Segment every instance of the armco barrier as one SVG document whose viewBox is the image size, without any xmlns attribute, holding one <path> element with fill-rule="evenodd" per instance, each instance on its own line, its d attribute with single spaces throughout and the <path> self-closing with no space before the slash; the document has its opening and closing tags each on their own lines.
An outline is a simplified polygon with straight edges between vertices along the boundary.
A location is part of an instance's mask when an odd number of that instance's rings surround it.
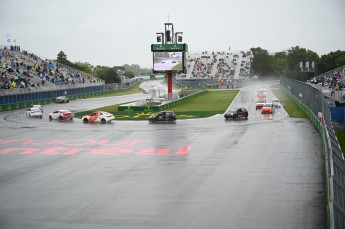
<svg viewBox="0 0 345 229">
<path fill-rule="evenodd" d="M 285 78 L 281 78 L 281 86 L 288 94 L 299 106 L 299 107 L 305 111 L 312 122 L 319 132 L 322 138 L 325 174 L 325 186 L 327 202 L 326 204 L 327 212 L 327 227 L 330 229 L 345 229 L 345 162 L 342 150 L 340 146 L 333 128 L 329 106 L 321 91 L 314 90 L 311 86 L 306 86 L 305 83 L 290 79 Z M 304 100 L 297 97 L 298 93 L 304 93 L 305 95 L 309 95 L 314 99 Z M 312 109 L 306 104 L 311 104 Z M 318 108 L 317 104 L 321 104 Z M 317 101 L 312 100 L 317 98 Z"/>
<path fill-rule="evenodd" d="M 116 87 L 117 89 L 104 90 L 108 87 L 109 89 L 110 85 L 100 85 L 89 87 L 74 88 L 54 90 L 37 91 L 33 92 L 18 94 L 12 94 L 4 95 L 0 96 L 0 112 L 5 111 L 22 108 L 30 107 L 34 104 L 40 104 L 42 105 L 54 102 L 55 98 L 66 93 L 68 94 L 69 100 L 81 99 L 86 98 L 104 95 L 110 94 L 116 92 L 120 92 L 132 88 L 138 84 L 134 84 L 128 87 L 124 88 L 123 89 L 122 85 Z"/>
<path fill-rule="evenodd" d="M 169 109 L 179 104 L 181 104 L 194 98 L 206 92 L 206 90 L 203 90 L 184 97 L 180 99 L 166 103 L 161 105 L 153 106 L 129 106 L 125 104 L 120 106 L 118 106 L 118 111 L 130 111 L 128 112 L 135 111 L 152 112 L 156 112 Z"/>
</svg>

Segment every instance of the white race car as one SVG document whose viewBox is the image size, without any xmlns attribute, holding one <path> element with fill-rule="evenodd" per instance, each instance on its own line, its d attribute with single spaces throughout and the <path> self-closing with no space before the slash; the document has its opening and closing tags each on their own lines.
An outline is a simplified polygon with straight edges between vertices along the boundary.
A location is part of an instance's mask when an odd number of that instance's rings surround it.
<svg viewBox="0 0 345 229">
<path fill-rule="evenodd" d="M 41 109 L 40 108 L 36 108 L 32 107 L 34 108 L 29 108 L 26 112 L 26 116 L 33 117 L 37 117 L 41 118 L 43 117 L 43 113 Z"/>
<path fill-rule="evenodd" d="M 39 108 L 42 112 L 43 114 L 43 106 L 41 105 L 33 105 L 32 108 Z"/>
<path fill-rule="evenodd" d="M 281 107 L 281 104 L 279 99 L 275 98 L 274 97 L 271 101 L 274 107 L 279 108 Z"/>
<path fill-rule="evenodd" d="M 58 110 L 56 111 L 55 111 L 49 114 L 49 120 L 57 119 L 60 120 L 72 120 L 74 116 L 74 115 L 71 111 L 67 110 Z"/>
<path fill-rule="evenodd" d="M 86 115 L 82 117 L 82 119 L 84 123 L 93 122 L 99 122 L 103 123 L 110 122 L 115 119 L 115 116 L 109 112 L 97 111 L 90 114 L 91 115 Z"/>
</svg>

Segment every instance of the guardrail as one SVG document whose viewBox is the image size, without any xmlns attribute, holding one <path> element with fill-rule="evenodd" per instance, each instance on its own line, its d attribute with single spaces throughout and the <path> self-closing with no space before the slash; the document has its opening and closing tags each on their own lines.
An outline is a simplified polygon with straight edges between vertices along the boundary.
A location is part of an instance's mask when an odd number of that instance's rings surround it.
<svg viewBox="0 0 345 229">
<path fill-rule="evenodd" d="M 68 95 L 69 100 L 81 99 L 106 95 L 127 90 L 137 85 L 138 83 L 129 86 L 121 84 L 112 84 L 89 87 L 61 89 L 55 90 L 35 91 L 28 93 L 15 94 L 0 96 L 0 111 L 6 111 L 16 109 L 29 107 L 35 104 L 39 104 L 44 105 L 55 101 L 55 98 L 62 95 L 66 92 Z"/>
<path fill-rule="evenodd" d="M 343 153 L 334 131 L 331 119 L 329 104 L 323 95 L 321 91 L 313 89 L 310 85 L 294 80 L 285 78 L 281 78 L 281 86 L 294 101 L 298 104 L 301 109 L 305 111 L 313 124 L 319 132 L 322 138 L 324 162 L 325 174 L 325 185 L 327 201 L 327 225 L 328 229 L 345 229 L 345 163 Z M 303 99 L 295 95 L 297 91 L 303 88 L 305 89 L 304 93 L 307 94 L 315 93 L 311 98 L 318 101 L 308 101 L 308 103 Z M 308 104 L 314 104 L 311 108 Z M 315 106 L 320 103 L 319 107 Z"/>
</svg>

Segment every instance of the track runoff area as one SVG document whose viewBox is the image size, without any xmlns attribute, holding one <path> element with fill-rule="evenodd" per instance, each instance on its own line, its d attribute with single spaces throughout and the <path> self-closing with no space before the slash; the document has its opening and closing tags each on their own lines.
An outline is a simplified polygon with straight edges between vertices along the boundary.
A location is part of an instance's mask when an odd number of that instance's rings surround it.
<svg viewBox="0 0 345 229">
<path fill-rule="evenodd" d="M 74 112 L 141 99 L 143 94 L 118 97 L 76 100 L 66 104 L 49 104 L 44 107 L 43 119 L 27 118 L 23 109 L 0 113 L 1 136 L 0 143 L 0 228 L 166 228 L 325 228 L 325 193 L 323 179 L 323 163 L 320 137 L 308 119 L 290 119 L 282 106 L 272 114 L 263 114 L 255 108 L 256 94 L 259 85 L 248 85 L 241 89 L 230 107 L 245 107 L 249 114 L 248 119 L 225 120 L 223 114 L 201 119 L 177 120 L 175 124 L 150 124 L 146 121 L 117 121 L 107 124 L 84 124 L 79 118 L 69 122 L 49 121 L 47 113 L 64 108 Z M 273 98 L 271 91 L 267 88 L 267 100 Z"/>
</svg>

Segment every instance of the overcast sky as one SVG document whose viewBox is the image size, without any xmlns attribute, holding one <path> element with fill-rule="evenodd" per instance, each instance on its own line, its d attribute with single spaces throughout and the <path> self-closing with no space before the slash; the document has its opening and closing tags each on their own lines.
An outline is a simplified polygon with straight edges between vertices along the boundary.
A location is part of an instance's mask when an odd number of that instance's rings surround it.
<svg viewBox="0 0 345 229">
<path fill-rule="evenodd" d="M 174 24 L 175 32 L 183 32 L 183 42 L 187 43 L 191 52 L 207 50 L 211 51 L 226 50 L 230 46 L 232 50 L 247 50 L 253 47 L 260 47 L 271 52 L 286 50 L 297 45 L 304 48 L 312 50 L 321 55 L 338 50 L 345 51 L 345 0 L 200 0 L 196 1 L 182 0 L 166 1 L 156 0 L 27 0 L 0 0 L 1 17 L 0 24 L 0 45 L 9 44 L 6 39 L 10 34 L 12 45 L 15 38 L 17 45 L 44 58 L 56 59 L 58 52 L 62 50 L 70 61 L 88 62 L 93 65 L 116 66 L 127 64 L 138 64 L 142 67 L 152 67 L 152 54 L 150 50 L 150 45 L 156 42 L 156 32 L 164 32 L 164 23 L 169 22 Z"/>
</svg>

